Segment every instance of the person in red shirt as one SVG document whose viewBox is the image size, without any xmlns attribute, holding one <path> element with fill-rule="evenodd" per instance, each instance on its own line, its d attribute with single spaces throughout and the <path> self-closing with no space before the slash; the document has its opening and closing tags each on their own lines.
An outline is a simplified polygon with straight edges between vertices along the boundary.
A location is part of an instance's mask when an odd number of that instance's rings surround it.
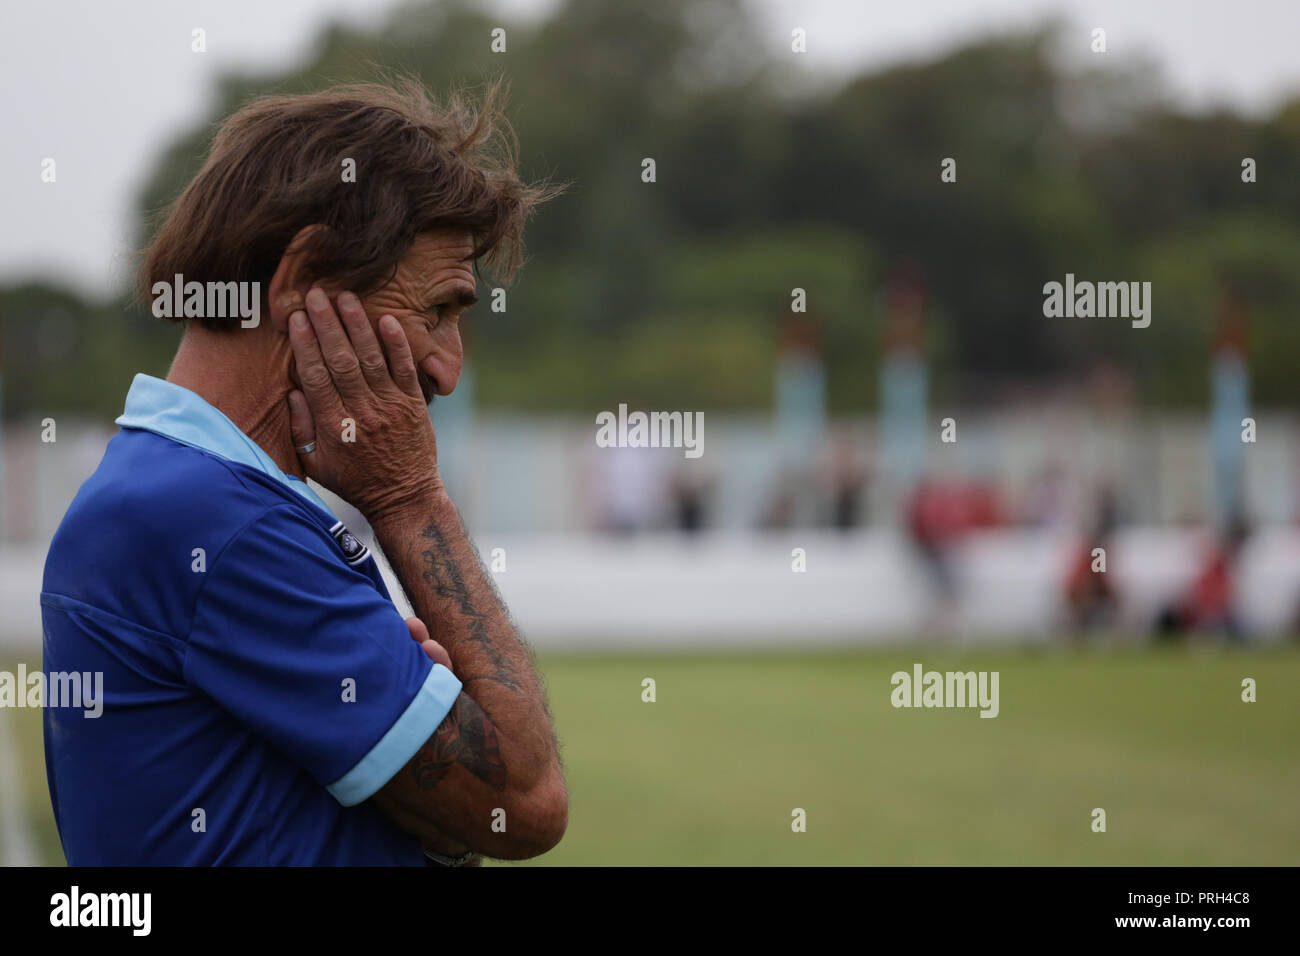
<svg viewBox="0 0 1300 956">
<path fill-rule="evenodd" d="M 1235 611 L 1235 579 L 1238 559 L 1250 532 L 1244 520 L 1239 517 L 1232 520 L 1220 539 L 1206 556 L 1205 562 L 1186 592 L 1160 615 L 1156 629 L 1162 637 L 1194 632 L 1215 632 L 1232 639 L 1239 639 L 1241 634 L 1240 622 Z"/>
</svg>

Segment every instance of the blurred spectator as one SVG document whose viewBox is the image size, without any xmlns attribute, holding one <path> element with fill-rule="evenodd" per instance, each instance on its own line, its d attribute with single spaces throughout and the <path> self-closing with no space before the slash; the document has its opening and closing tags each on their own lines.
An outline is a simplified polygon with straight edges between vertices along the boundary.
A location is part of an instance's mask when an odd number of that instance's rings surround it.
<svg viewBox="0 0 1300 956">
<path fill-rule="evenodd" d="M 907 505 L 907 528 L 933 586 L 935 599 L 932 627 L 942 626 L 955 609 L 959 594 L 959 582 L 954 565 L 954 549 L 967 532 L 979 528 L 996 527 L 1004 522 L 994 488 L 978 482 L 940 482 L 925 476 L 917 484 Z"/>
<path fill-rule="evenodd" d="M 1033 482 L 1027 494 L 1023 512 L 1024 521 L 1032 527 L 1044 529 L 1059 529 L 1076 526 L 1077 522 L 1074 495 L 1074 485 L 1067 470 L 1059 460 L 1055 459 L 1048 462 Z"/>
<path fill-rule="evenodd" d="M 951 547 L 961 532 L 961 516 L 959 502 L 931 478 L 923 477 L 916 485 L 907 506 L 907 526 L 913 544 L 917 550 L 933 587 L 937 610 L 944 611 L 956 603 L 957 583 L 950 553 Z"/>
<path fill-rule="evenodd" d="M 838 530 L 848 531 L 864 523 L 864 500 L 868 483 L 869 473 L 866 467 L 860 463 L 856 455 L 851 435 L 839 430 L 832 439 L 828 449 L 825 471 L 829 509 L 829 524 Z"/>
<path fill-rule="evenodd" d="M 824 359 L 823 331 L 820 320 L 810 312 L 791 312 L 783 314 L 778 331 L 777 358 L 774 369 L 774 421 L 782 466 L 802 471 L 812 462 L 825 439 L 827 411 L 827 375 Z"/>
<path fill-rule="evenodd" d="M 1101 629 L 1112 626 L 1117 618 L 1118 600 L 1108 568 L 1098 560 L 1106 560 L 1112 552 L 1113 533 L 1118 521 L 1116 496 L 1113 488 L 1106 486 L 1101 489 L 1092 528 L 1077 543 L 1068 566 L 1064 584 L 1065 600 L 1069 626 L 1076 632 Z"/>
<path fill-rule="evenodd" d="M 617 534 L 629 534 L 647 530 L 660 525 L 666 508 L 665 493 L 668 488 L 663 466 L 664 452 L 681 454 L 674 449 L 631 447 L 597 448 L 593 454 L 591 472 L 593 488 L 595 519 L 599 529 Z"/>
<path fill-rule="evenodd" d="M 696 533 L 706 526 L 709 501 L 716 482 L 716 476 L 702 470 L 696 462 L 690 466 L 676 470 L 670 479 L 668 488 L 675 528 L 688 534 Z"/>
<path fill-rule="evenodd" d="M 787 469 L 783 469 L 778 476 L 769 495 L 767 504 L 759 520 L 760 527 L 766 530 L 778 530 L 792 527 L 795 522 L 797 503 L 795 490 L 797 481 L 793 473 Z"/>
<path fill-rule="evenodd" d="M 1250 375 L 1246 357 L 1247 306 L 1242 298 L 1230 290 L 1225 295 L 1217 320 L 1216 339 L 1211 366 L 1210 446 L 1213 481 L 1211 488 L 1214 520 L 1226 523 L 1241 511 L 1243 504 L 1244 445 L 1241 439 L 1242 420 L 1250 414 Z"/>
<path fill-rule="evenodd" d="M 906 502 L 923 476 L 927 431 L 926 418 L 929 388 L 929 378 L 923 321 L 927 299 L 923 269 L 916 263 L 907 260 L 891 268 L 886 279 L 879 309 L 883 316 L 882 353 L 879 374 L 879 401 L 881 482 L 891 510 L 900 502 Z"/>
<path fill-rule="evenodd" d="M 1185 594 L 1162 611 L 1156 622 L 1157 637 L 1164 639 L 1175 639 L 1193 632 L 1218 634 L 1233 641 L 1241 639 L 1241 624 L 1235 610 L 1235 580 L 1239 556 L 1249 536 L 1249 528 L 1244 519 L 1237 515 L 1206 554 L 1202 568 Z"/>
</svg>

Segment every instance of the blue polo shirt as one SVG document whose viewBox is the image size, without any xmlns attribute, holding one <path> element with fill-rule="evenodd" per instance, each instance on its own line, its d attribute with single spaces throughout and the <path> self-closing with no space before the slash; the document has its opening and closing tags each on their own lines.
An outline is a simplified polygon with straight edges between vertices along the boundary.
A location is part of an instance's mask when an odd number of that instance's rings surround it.
<svg viewBox="0 0 1300 956">
<path fill-rule="evenodd" d="M 286 475 L 220 411 L 186 388 L 140 374 L 132 384 L 119 426 L 98 469 L 81 487 L 52 541 L 41 593 L 45 672 L 102 672 L 102 714 L 95 718 L 82 709 L 46 706 L 44 722 L 48 784 L 63 847 L 70 865 L 424 865 L 419 841 L 396 828 L 367 800 L 402 768 L 439 726 L 462 687 L 451 671 L 427 659 L 392 602 L 373 558 L 304 482 Z"/>
</svg>

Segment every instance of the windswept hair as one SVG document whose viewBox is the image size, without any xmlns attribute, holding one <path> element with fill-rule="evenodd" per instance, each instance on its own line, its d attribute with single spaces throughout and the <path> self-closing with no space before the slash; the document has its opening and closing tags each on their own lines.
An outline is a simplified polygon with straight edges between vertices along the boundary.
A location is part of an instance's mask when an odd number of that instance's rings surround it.
<svg viewBox="0 0 1300 956">
<path fill-rule="evenodd" d="M 171 282 L 179 272 L 186 282 L 262 282 L 264 291 L 293 238 L 304 226 L 323 224 L 299 245 L 311 280 L 327 280 L 365 295 L 391 279 L 400 261 L 420 233 L 449 228 L 466 229 L 474 241 L 474 256 L 507 281 L 521 263 L 523 226 L 532 209 L 562 191 L 548 184 L 527 185 L 519 179 L 517 138 L 502 113 L 507 90 L 499 79 L 488 87 L 480 102 L 460 90 L 438 103 L 417 79 L 400 77 L 380 83 L 342 85 L 309 94 L 259 96 L 221 124 L 204 166 L 165 212 L 154 238 L 143 251 L 137 279 L 141 295 L 149 297 L 155 282 Z M 237 320 L 206 317 L 198 320 L 213 329 L 237 327 Z M 355 182 L 344 181 L 344 160 L 355 161 Z"/>
</svg>

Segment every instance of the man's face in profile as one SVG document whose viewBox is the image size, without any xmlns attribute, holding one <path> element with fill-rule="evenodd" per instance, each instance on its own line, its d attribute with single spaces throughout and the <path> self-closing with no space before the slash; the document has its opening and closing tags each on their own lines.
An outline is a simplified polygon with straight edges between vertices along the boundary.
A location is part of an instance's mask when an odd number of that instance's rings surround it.
<svg viewBox="0 0 1300 956">
<path fill-rule="evenodd" d="M 384 314 L 392 314 L 402 327 L 408 339 L 426 402 L 431 403 L 436 395 L 449 395 L 457 384 L 462 365 L 463 353 L 459 327 L 461 317 L 477 298 L 471 257 L 473 246 L 470 235 L 457 231 L 421 234 L 401 261 L 392 280 L 382 288 L 364 297 L 362 301 L 373 327 Z"/>
</svg>

